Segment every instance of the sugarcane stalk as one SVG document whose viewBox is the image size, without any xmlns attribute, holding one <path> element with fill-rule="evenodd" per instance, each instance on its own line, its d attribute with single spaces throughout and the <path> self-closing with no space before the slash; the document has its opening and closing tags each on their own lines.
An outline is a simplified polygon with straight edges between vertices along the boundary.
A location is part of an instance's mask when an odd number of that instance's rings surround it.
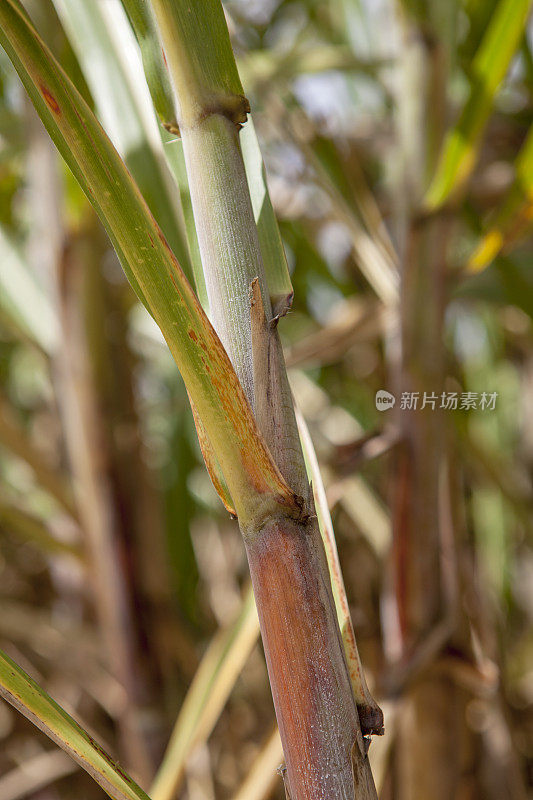
<svg viewBox="0 0 533 800">
<path fill-rule="evenodd" d="M 240 132 L 240 142 L 254 216 L 257 227 L 262 259 L 274 318 L 284 316 L 292 305 L 293 290 L 282 240 L 267 186 L 266 173 L 252 119 L 250 115 Z M 325 548 L 340 629 L 363 733 L 379 733 L 383 731 L 383 716 L 375 701 L 368 692 L 356 646 L 331 523 L 326 521 L 330 512 L 321 513 L 325 502 L 317 502 L 322 484 L 316 461 L 313 457 L 310 437 L 302 433 L 303 420 L 299 419 L 298 425 L 309 476 L 312 480 L 313 494 L 317 503 L 319 524 Z M 163 51 L 157 39 L 157 29 L 150 7 L 137 0 L 126 0 L 125 4 L 142 51 L 147 49 L 151 55 L 150 59 L 144 59 L 146 78 L 163 126 L 168 130 L 179 130 L 175 116 L 175 101 L 169 92 L 170 88 Z M 205 310 L 209 309 L 194 220 L 181 140 L 175 138 L 167 147 L 167 156 L 171 147 L 173 170 L 179 185 L 198 294 Z M 216 490 L 229 512 L 234 513 L 233 505 L 219 464 L 201 420 L 193 407 L 196 426 L 203 455 Z M 252 338 L 259 333 L 264 320 L 258 305 L 252 318 Z M 254 364 L 258 369 L 255 377 L 254 395 L 262 395 L 257 381 L 261 379 L 261 359 L 254 358 Z M 164 107 L 159 101 L 162 84 L 166 91 Z M 268 424 L 274 415 L 263 413 L 263 422 Z M 252 286 L 257 296 L 258 280 Z M 309 468 L 311 461 L 315 466 L 314 470 Z M 161 74 L 166 78 L 161 85 Z M 252 297 L 254 308 L 257 297 Z M 257 412 L 265 410 L 258 406 Z M 261 350 L 261 342 L 256 345 Z"/>
<path fill-rule="evenodd" d="M 291 800 L 312 800 L 320 798 L 371 798 L 375 794 L 339 632 L 326 560 L 307 479 L 276 324 L 273 315 L 239 140 L 239 127 L 245 123 L 249 107 L 239 80 L 220 3 L 210 0 L 193 4 L 155 0 L 152 4 L 176 97 L 176 115 L 182 141 L 206 285 L 211 319 L 230 357 L 274 460 L 291 489 L 303 499 L 301 519 L 292 519 L 284 513 L 271 513 L 239 520 L 248 557 L 274 701 L 286 762 L 286 783 Z"/>
</svg>

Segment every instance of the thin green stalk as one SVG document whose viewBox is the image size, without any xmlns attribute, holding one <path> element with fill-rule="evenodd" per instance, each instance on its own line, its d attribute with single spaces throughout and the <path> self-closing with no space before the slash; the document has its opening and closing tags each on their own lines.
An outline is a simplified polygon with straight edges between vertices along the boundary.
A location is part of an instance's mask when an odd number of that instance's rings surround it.
<svg viewBox="0 0 533 800">
<path fill-rule="evenodd" d="M 143 0 L 122 0 L 122 4 L 129 18 L 140 47 L 142 61 L 153 103 L 161 123 L 170 131 L 179 132 L 175 113 L 174 102 L 167 69 L 163 59 L 154 21 L 149 4 Z"/>
<path fill-rule="evenodd" d="M 204 310 L 209 314 L 209 306 L 197 235 L 192 206 L 190 191 L 187 175 L 183 150 L 183 144 L 181 139 L 168 133 L 163 129 L 162 136 L 165 142 L 165 153 L 179 190 L 185 226 L 186 236 L 196 292 Z"/>
<path fill-rule="evenodd" d="M 281 368 L 269 388 L 275 395 L 270 408 L 262 415 L 264 420 L 274 412 L 280 419 L 272 436 L 261 424 L 261 412 L 256 399 L 263 405 L 266 397 L 255 385 L 254 372 L 258 360 L 265 360 L 270 349 L 277 350 L 276 360 L 280 361 L 281 351 L 276 330 L 259 329 L 255 349 L 252 344 L 251 283 L 257 279 L 261 303 L 267 320 L 272 320 L 272 307 L 239 139 L 239 128 L 246 120 L 249 105 L 243 94 L 220 4 L 212 1 L 195 5 L 192 11 L 179 3 L 155 0 L 153 7 L 176 95 L 177 117 L 182 140 L 208 300 L 210 318 L 228 353 L 280 471 L 296 492 L 305 497 L 309 492 L 286 375 Z M 271 245 L 277 255 L 283 252 L 280 241 Z"/>
</svg>

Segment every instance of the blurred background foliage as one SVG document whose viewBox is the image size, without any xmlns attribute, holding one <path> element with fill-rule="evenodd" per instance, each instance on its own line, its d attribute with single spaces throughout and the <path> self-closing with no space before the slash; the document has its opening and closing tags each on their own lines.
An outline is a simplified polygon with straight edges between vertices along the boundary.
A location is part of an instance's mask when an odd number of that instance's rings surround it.
<svg viewBox="0 0 533 800">
<path fill-rule="evenodd" d="M 240 534 L 222 508 L 203 466 L 186 394 L 159 332 L 129 286 L 94 212 L 48 139 L 6 57 L 2 53 L 0 83 L 0 645 L 101 739 L 146 789 L 151 784 L 177 720 L 153 800 L 231 798 L 246 800 L 284 796 L 275 769 L 282 759 Z M 416 101 L 418 69 L 405 81 L 405 56 L 414 41 L 443 54 L 446 104 L 430 99 L 423 113 L 450 128 L 476 85 L 475 61 L 497 4 L 495 0 L 455 0 L 449 3 L 382 0 L 234 0 L 224 5 L 242 80 L 251 105 L 295 289 L 294 307 L 281 326 L 295 398 L 310 428 L 324 476 L 358 642 L 370 683 L 386 713 L 386 733 L 370 750 L 380 798 L 408 797 L 395 738 L 410 666 L 398 684 L 393 667 L 398 654 L 390 622 L 392 529 L 398 474 L 395 470 L 396 416 L 376 410 L 375 391 L 394 387 L 395 334 L 403 190 L 415 175 L 404 163 L 422 156 L 416 130 L 402 134 L 402 118 Z M 525 798 L 533 779 L 533 546 L 532 542 L 533 392 L 532 157 L 528 134 L 532 119 L 533 64 L 531 31 L 524 31 L 474 147 L 475 167 L 467 186 L 442 212 L 454 231 L 446 239 L 446 271 L 439 289 L 443 315 L 442 346 L 446 391 L 498 392 L 495 411 L 447 411 L 445 427 L 457 500 L 454 513 L 460 529 L 458 603 L 478 664 L 456 671 L 476 755 L 468 758 L 478 786 L 453 797 Z M 39 32 L 100 118 L 139 184 L 184 267 L 193 256 L 185 243 L 186 191 L 183 212 L 164 154 L 180 144 L 162 144 L 143 81 L 135 41 L 117 0 L 26 2 Z M 0 707 L 0 797 L 47 800 L 104 796 L 90 778 L 4 703 Z M 446 724 L 430 706 L 417 727 Z M 429 131 L 426 150 L 438 153 L 442 142 Z"/>
</svg>

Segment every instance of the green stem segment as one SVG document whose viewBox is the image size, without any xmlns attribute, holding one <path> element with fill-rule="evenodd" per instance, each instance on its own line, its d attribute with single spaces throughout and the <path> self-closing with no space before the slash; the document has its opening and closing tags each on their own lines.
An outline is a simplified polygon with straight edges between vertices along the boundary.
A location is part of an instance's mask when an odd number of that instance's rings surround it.
<svg viewBox="0 0 533 800">
<path fill-rule="evenodd" d="M 247 190 L 246 177 L 238 140 L 238 130 L 233 122 L 221 114 L 213 114 L 191 128 L 181 127 L 186 167 L 189 176 L 195 176 L 189 183 L 207 291 L 211 320 L 229 355 L 249 400 L 254 406 L 252 346 L 250 310 L 250 287 L 254 278 L 259 276 L 264 287 L 264 273 L 250 199 Z M 263 293 L 263 302 L 271 309 L 267 293 Z"/>
<path fill-rule="evenodd" d="M 295 492 L 309 501 L 308 483 L 285 369 L 271 369 L 267 384 L 258 389 L 254 375 L 258 361 L 283 363 L 277 333 L 271 325 L 272 310 L 260 245 L 239 138 L 238 130 L 245 121 L 249 107 L 238 76 L 221 5 L 217 0 L 191 4 L 155 0 L 152 4 L 176 97 L 176 105 L 207 292 L 210 318 L 229 356 L 280 471 Z M 252 327 L 252 303 L 258 300 L 268 324 Z M 271 419 L 273 412 L 276 418 L 276 425 L 262 425 L 261 420 Z M 268 396 L 269 408 L 261 413 Z M 255 295 L 250 294 L 255 280 Z"/>
</svg>

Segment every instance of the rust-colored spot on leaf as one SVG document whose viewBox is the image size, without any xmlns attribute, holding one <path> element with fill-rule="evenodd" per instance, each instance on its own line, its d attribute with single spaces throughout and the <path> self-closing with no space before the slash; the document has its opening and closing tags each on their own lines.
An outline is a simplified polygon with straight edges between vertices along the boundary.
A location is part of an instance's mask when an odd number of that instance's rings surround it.
<svg viewBox="0 0 533 800">
<path fill-rule="evenodd" d="M 188 335 L 195 343 L 199 340 L 198 339 L 197 335 L 193 329 L 189 329 L 188 331 Z"/>
<path fill-rule="evenodd" d="M 50 109 L 55 115 L 60 116 L 61 114 L 61 110 L 59 104 L 48 88 L 44 84 L 40 84 L 39 88 L 44 99 L 47 105 Z"/>
</svg>

